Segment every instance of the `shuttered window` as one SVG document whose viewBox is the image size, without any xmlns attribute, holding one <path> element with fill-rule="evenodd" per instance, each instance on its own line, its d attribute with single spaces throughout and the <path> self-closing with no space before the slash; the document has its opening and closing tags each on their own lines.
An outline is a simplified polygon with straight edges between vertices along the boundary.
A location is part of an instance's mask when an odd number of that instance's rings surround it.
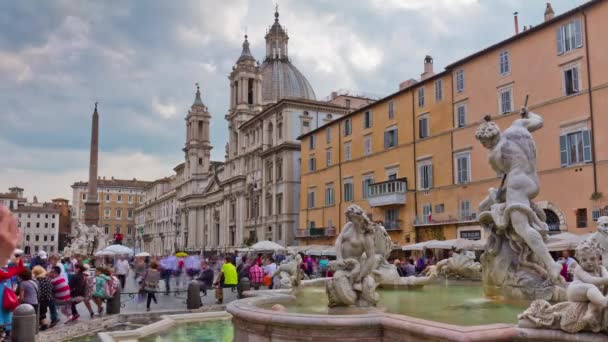
<svg viewBox="0 0 608 342">
<path fill-rule="evenodd" d="M 576 164 L 591 162 L 592 161 L 591 140 L 590 133 L 587 129 L 582 131 L 566 134 L 560 136 L 560 153 L 561 165 L 562 167 Z"/>
<path fill-rule="evenodd" d="M 560 55 L 566 52 L 582 47 L 582 34 L 581 23 L 580 19 L 576 19 L 565 24 L 560 26 L 556 29 L 556 34 L 557 54 Z"/>
</svg>

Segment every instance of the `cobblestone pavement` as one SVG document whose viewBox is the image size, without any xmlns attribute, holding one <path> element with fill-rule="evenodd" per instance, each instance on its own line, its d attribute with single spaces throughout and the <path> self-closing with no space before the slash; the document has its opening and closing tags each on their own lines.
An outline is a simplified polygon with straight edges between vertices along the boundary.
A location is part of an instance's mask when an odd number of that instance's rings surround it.
<svg viewBox="0 0 608 342">
<path fill-rule="evenodd" d="M 176 278 L 171 278 L 171 291 L 183 291 L 183 292 L 164 294 L 165 286 L 162 280 L 159 285 L 161 292 L 156 294 L 158 303 L 151 302 L 151 311 L 162 310 L 167 310 L 186 309 L 187 285 L 190 279 L 184 277 L 176 287 Z M 138 288 L 133 277 L 128 277 L 125 288 L 121 297 L 121 301 L 125 304 L 121 309 L 121 313 L 146 312 L 146 298 L 141 302 L 139 302 L 136 295 L 129 295 L 126 293 L 136 293 Z M 203 306 L 215 304 L 214 289 L 208 290 L 205 297 L 201 291 L 201 298 Z M 91 320 L 90 315 L 84 304 L 81 303 L 76 306 L 80 315 L 79 321 Z M 229 289 L 224 289 L 224 305 L 236 299 L 237 294 Z M 65 323 L 66 317 L 59 313 L 61 321 L 54 329 L 59 328 Z M 96 314 L 97 309 L 96 305 L 90 302 Z"/>
</svg>

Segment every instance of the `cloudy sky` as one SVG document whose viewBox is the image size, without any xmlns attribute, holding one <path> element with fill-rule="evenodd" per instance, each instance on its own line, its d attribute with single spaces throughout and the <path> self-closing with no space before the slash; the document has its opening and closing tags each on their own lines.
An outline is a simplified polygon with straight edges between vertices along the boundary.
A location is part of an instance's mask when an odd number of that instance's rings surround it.
<svg viewBox="0 0 608 342">
<path fill-rule="evenodd" d="M 265 0 L 185 0 L 27 1 L 0 1 L 0 193 L 15 185 L 25 188 L 27 196 L 47 200 L 56 197 L 71 198 L 71 183 L 87 179 L 90 120 L 94 101 L 100 102 L 100 176 L 151 180 L 170 174 L 183 157 L 181 150 L 185 138 L 184 118 L 194 98 L 194 82 L 200 82 L 204 101 L 212 114 L 212 159 L 222 160 L 227 135 L 224 117 L 228 108 L 228 74 L 240 53 L 244 31 L 248 32 L 253 54 L 261 61 L 264 53 L 264 32 L 273 21 L 274 2 Z M 373 0 L 365 1 L 279 0 L 280 20 L 290 35 L 290 58 L 309 80 L 319 99 L 338 89 L 348 89 L 382 95 L 395 91 L 402 80 L 420 77 L 424 55 L 431 54 L 435 59 L 435 71 L 456 60 L 514 34 L 512 12 L 519 11 L 520 25 L 539 24 L 543 19 L 545 0 Z M 584 0 L 561 0 L 552 2 L 557 15 L 580 4 Z"/>
</svg>

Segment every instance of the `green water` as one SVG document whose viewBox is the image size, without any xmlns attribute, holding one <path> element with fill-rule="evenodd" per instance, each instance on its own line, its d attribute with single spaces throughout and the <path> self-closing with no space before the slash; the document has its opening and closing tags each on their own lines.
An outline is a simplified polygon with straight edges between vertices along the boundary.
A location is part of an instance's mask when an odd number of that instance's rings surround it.
<svg viewBox="0 0 608 342">
<path fill-rule="evenodd" d="M 177 326 L 162 334 L 148 337 L 139 340 L 139 342 L 172 342 L 176 341 L 185 342 L 229 342 L 233 341 L 233 329 L 231 320 L 219 320 L 215 321 L 183 324 Z"/>
<path fill-rule="evenodd" d="M 418 290 L 397 290 L 379 289 L 380 298 L 379 307 L 389 313 L 400 314 L 444 323 L 468 326 L 497 323 L 516 323 L 518 314 L 524 311 L 528 303 L 521 302 L 515 303 L 499 302 L 484 298 L 481 283 L 477 282 L 451 281 L 428 285 Z M 303 288 L 296 296 L 297 300 L 292 304 L 285 304 L 288 312 L 318 314 L 337 314 L 327 307 L 327 298 L 324 288 L 318 287 Z"/>
</svg>

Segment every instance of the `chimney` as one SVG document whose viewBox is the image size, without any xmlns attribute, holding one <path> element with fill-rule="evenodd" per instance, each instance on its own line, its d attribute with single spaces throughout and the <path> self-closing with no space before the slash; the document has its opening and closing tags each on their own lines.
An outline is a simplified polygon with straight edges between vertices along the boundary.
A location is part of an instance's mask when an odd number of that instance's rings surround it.
<svg viewBox="0 0 608 342">
<path fill-rule="evenodd" d="M 544 14 L 544 20 L 545 22 L 554 18 L 554 12 L 550 2 L 547 2 L 546 4 L 546 8 Z"/>
<path fill-rule="evenodd" d="M 518 16 L 518 12 L 515 12 L 513 13 L 514 17 L 514 21 L 515 35 L 519 34 Z"/>
<path fill-rule="evenodd" d="M 424 71 L 421 75 L 421 80 L 427 79 L 428 78 L 434 75 L 433 68 L 433 59 L 430 55 L 426 55 L 424 61 Z"/>
<path fill-rule="evenodd" d="M 332 92 L 331 93 L 331 99 L 334 100 L 338 95 L 339 94 L 335 91 L 334 91 Z"/>
</svg>

